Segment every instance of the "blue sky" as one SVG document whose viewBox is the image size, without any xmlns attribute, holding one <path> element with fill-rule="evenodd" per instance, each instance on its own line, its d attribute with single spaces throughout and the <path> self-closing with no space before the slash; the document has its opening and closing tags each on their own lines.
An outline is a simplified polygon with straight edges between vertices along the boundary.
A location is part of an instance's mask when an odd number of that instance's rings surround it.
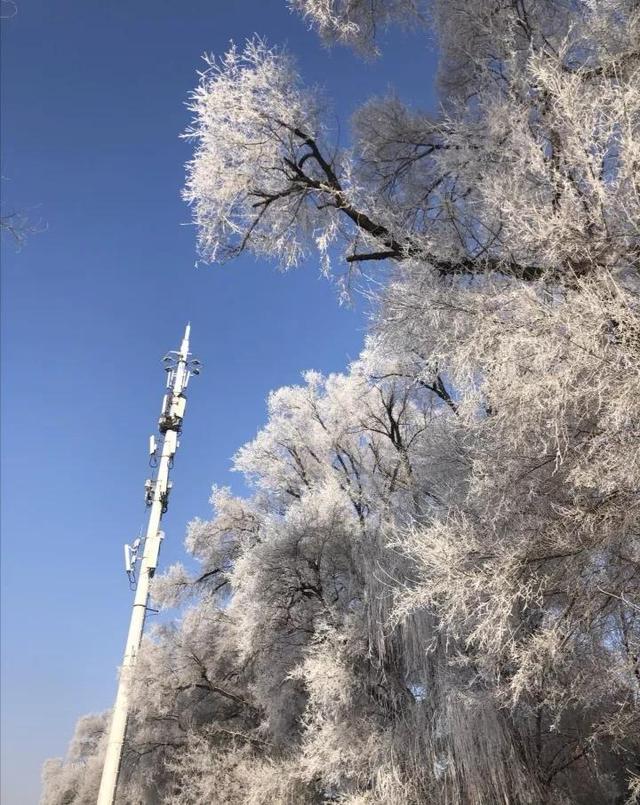
<svg viewBox="0 0 640 805">
<path fill-rule="evenodd" d="M 148 474 L 146 447 L 158 416 L 164 381 L 160 360 L 165 351 L 177 348 L 186 320 L 192 321 L 192 348 L 205 365 L 203 376 L 192 381 L 184 433 L 173 476 L 174 486 L 161 559 L 163 567 L 183 557 L 184 526 L 194 516 L 208 517 L 210 486 L 216 482 L 243 491 L 241 479 L 229 471 L 231 455 L 263 424 L 268 390 L 299 381 L 301 370 L 341 371 L 358 353 L 366 326 L 364 311 L 339 308 L 335 290 L 321 277 L 315 262 L 287 274 L 247 256 L 227 265 L 195 268 L 195 234 L 179 192 L 190 147 L 178 137 L 190 117 L 184 105 L 204 51 L 217 53 L 257 32 L 295 52 L 306 81 L 324 85 L 345 130 L 350 112 L 362 101 L 393 86 L 409 102 L 433 108 L 434 56 L 415 33 L 388 35 L 383 58 L 367 65 L 346 50 L 327 51 L 281 0 L 141 0 L 131 3 L 90 0 L 18 0 L 18 15 L 2 24 L 2 196 L 5 207 L 25 210 L 42 228 L 19 253 L 5 240 L 2 251 L 2 805 L 28 805 L 38 801 L 40 766 L 46 757 L 63 755 L 77 716 L 111 706 L 128 620 L 130 595 L 122 565 L 122 543 L 135 537 L 144 521 L 143 484 Z"/>
</svg>

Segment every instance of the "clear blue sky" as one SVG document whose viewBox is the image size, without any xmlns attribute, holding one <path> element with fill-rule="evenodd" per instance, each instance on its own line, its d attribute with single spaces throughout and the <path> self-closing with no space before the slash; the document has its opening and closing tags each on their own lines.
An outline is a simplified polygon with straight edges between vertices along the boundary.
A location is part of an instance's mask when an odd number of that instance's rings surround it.
<svg viewBox="0 0 640 805">
<path fill-rule="evenodd" d="M 312 263 L 286 276 L 248 256 L 224 267 L 195 267 L 194 231 L 179 195 L 190 147 L 177 137 L 189 121 L 185 101 L 204 51 L 224 52 L 230 39 L 241 41 L 255 31 L 295 52 L 306 80 L 325 85 L 344 128 L 355 105 L 392 85 L 409 101 L 432 107 L 434 59 L 416 34 L 390 34 L 383 59 L 367 65 L 345 50 L 326 51 L 282 0 L 138 0 L 134 3 L 93 0 L 17 0 L 18 15 L 2 24 L 2 200 L 47 226 L 18 253 L 5 241 L 2 256 L 2 805 L 29 805 L 38 801 L 40 768 L 44 758 L 63 755 L 78 715 L 103 710 L 112 704 L 131 598 L 122 567 L 122 543 L 135 537 L 144 519 L 143 483 L 148 474 L 146 448 L 159 411 L 164 380 L 159 358 L 177 346 L 186 320 L 192 321 L 193 350 L 206 366 L 203 375 L 192 382 L 184 434 L 173 477 L 174 487 L 161 560 L 164 567 L 182 557 L 185 524 L 194 516 L 208 517 L 211 483 L 228 484 L 242 492 L 241 479 L 229 472 L 231 455 L 262 426 L 268 390 L 298 381 L 303 369 L 340 370 L 358 354 L 366 324 L 362 312 L 338 308 L 335 292 Z"/>
</svg>

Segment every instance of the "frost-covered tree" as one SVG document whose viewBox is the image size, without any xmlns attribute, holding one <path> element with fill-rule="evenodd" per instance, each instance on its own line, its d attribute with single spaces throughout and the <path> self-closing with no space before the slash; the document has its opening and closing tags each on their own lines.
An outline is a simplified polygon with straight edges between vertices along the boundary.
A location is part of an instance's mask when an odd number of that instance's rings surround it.
<svg viewBox="0 0 640 805">
<path fill-rule="evenodd" d="M 301 14 L 311 27 L 315 28 L 327 44 L 342 43 L 353 47 L 363 55 L 368 56 L 378 55 L 377 33 L 392 24 L 407 25 L 426 22 L 428 6 L 424 0 L 336 0 L 289 0 L 290 7 Z"/>
<path fill-rule="evenodd" d="M 632 0 L 436 0 L 431 3 L 297 0 L 291 4 L 324 39 L 374 54 L 378 30 L 395 23 L 422 24 L 439 37 L 442 110 L 437 116 L 406 106 L 398 97 L 374 98 L 355 113 L 350 147 L 337 147 L 319 91 L 304 87 L 290 55 L 257 39 L 208 64 L 192 99 L 193 122 L 186 135 L 195 145 L 184 194 L 193 208 L 203 260 L 221 260 L 247 250 L 291 268 L 316 251 L 328 271 L 342 248 L 352 282 L 382 262 L 375 319 L 362 353 L 343 375 L 306 374 L 302 385 L 279 390 L 270 396 L 267 424 L 234 461 L 254 490 L 245 500 L 215 489 L 213 520 L 190 525 L 186 546 L 201 565 L 196 576 L 177 565 L 155 581 L 157 601 L 185 607 L 182 620 L 149 638 L 139 676 L 149 695 L 131 723 L 123 802 L 209 803 L 497 803 L 632 803 L 640 791 L 640 530 L 638 517 L 640 412 L 640 6 Z M 46 804 L 78 801 L 76 756 L 49 773 Z"/>
<path fill-rule="evenodd" d="M 88 715 L 79 719 L 65 760 L 58 758 L 49 760 L 45 763 L 42 774 L 43 788 L 42 805 L 94 805 L 97 794 L 105 751 L 106 729 L 108 725 L 108 712 L 97 715 Z"/>
</svg>

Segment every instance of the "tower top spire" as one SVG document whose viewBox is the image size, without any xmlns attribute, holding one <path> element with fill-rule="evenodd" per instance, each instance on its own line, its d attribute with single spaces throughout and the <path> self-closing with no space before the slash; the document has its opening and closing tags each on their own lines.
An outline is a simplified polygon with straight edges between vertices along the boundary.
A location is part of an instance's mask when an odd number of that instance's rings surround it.
<svg viewBox="0 0 640 805">
<path fill-rule="evenodd" d="M 189 342 L 191 326 L 190 322 L 188 322 L 185 328 L 184 336 L 182 342 L 180 350 L 182 360 L 187 360 L 189 349 Z"/>
</svg>

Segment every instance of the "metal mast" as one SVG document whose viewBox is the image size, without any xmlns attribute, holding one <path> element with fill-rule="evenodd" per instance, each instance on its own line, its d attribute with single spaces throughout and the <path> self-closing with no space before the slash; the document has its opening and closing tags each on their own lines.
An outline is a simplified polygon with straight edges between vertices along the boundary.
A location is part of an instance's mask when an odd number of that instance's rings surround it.
<svg viewBox="0 0 640 805">
<path fill-rule="evenodd" d="M 130 693 L 139 648 L 141 643 L 149 598 L 149 586 L 157 565 L 161 541 L 164 535 L 159 529 L 161 519 L 167 508 L 171 484 L 169 476 L 175 454 L 179 445 L 178 439 L 185 411 L 186 397 L 184 393 L 191 375 L 199 374 L 200 362 L 191 358 L 189 351 L 190 324 L 188 324 L 179 350 L 168 353 L 163 360 L 167 374 L 167 390 L 163 399 L 161 415 L 158 424 L 161 445 L 158 449 L 154 435 L 150 439 L 150 454 L 152 462 L 157 459 L 157 474 L 154 480 L 147 481 L 145 485 L 145 498 L 149 511 L 148 525 L 144 541 L 129 629 L 109 734 L 97 805 L 114 805 L 128 719 Z M 125 545 L 125 559 L 127 572 L 132 579 L 141 540 L 137 540 L 132 547 Z"/>
</svg>

